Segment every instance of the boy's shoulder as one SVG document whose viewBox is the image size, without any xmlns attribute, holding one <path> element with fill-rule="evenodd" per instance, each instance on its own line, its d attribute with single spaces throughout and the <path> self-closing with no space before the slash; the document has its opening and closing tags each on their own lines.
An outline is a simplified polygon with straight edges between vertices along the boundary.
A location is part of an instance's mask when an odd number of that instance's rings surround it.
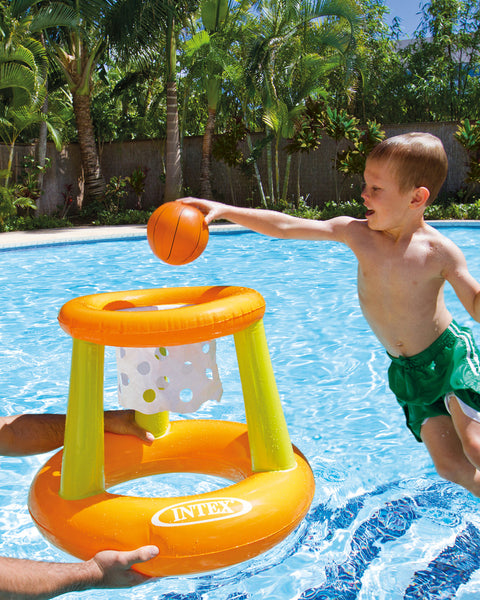
<svg viewBox="0 0 480 600">
<path fill-rule="evenodd" d="M 439 229 L 425 223 L 425 227 L 422 231 L 424 238 L 428 244 L 432 252 L 436 254 L 440 260 L 449 261 L 456 261 L 463 256 L 462 250 L 458 247 L 456 243 L 444 234 Z"/>
</svg>

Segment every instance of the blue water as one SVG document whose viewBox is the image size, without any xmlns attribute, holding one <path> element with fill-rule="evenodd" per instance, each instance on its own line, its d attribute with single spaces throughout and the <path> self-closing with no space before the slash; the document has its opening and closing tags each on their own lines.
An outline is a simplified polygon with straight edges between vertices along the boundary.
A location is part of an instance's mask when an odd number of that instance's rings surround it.
<svg viewBox="0 0 480 600">
<path fill-rule="evenodd" d="M 65 412 L 72 342 L 55 321 L 62 303 L 79 295 L 125 289 L 170 286 L 230 284 L 253 287 L 267 299 L 265 323 L 273 365 L 292 441 L 305 453 L 314 471 L 317 489 L 313 505 L 302 525 L 278 547 L 248 562 L 213 574 L 157 580 L 134 590 L 106 590 L 67 594 L 64 598 L 158 598 L 198 600 L 296 599 L 377 600 L 458 598 L 472 600 L 480 597 L 480 503 L 464 490 L 437 477 L 425 448 L 414 440 L 403 424 L 403 414 L 386 386 L 387 357 L 361 315 L 356 296 L 356 263 L 350 250 L 336 243 L 284 242 L 249 233 L 212 234 L 206 251 L 195 262 L 183 267 L 168 267 L 153 256 L 145 239 L 63 245 L 0 252 L 0 347 L 2 415 L 23 412 Z M 27 510 L 28 489 L 33 476 L 49 456 L 0 459 L 0 554 L 42 560 L 68 561 L 73 559 L 47 542 L 34 527 Z M 218 341 L 217 356 L 225 394 L 221 403 L 206 403 L 194 416 L 245 421 L 232 337 Z M 131 484 L 131 494 L 141 488 L 149 494 L 193 493 L 200 481 L 198 476 L 162 476 Z M 472 274 L 480 281 L 479 228 L 449 227 L 441 230 L 464 249 Z M 107 349 L 105 406 L 117 408 L 114 350 Z M 446 298 L 457 320 L 470 326 L 480 341 L 480 324 L 472 321 L 449 288 Z M 223 485 L 207 477 L 205 490 Z"/>
</svg>

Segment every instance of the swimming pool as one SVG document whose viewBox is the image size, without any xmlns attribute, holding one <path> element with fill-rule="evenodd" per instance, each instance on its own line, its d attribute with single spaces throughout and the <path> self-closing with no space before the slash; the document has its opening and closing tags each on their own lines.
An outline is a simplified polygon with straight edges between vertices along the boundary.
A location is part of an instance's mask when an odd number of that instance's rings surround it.
<svg viewBox="0 0 480 600">
<path fill-rule="evenodd" d="M 188 285 L 242 284 L 258 290 L 267 301 L 265 324 L 273 365 L 291 437 L 308 458 L 316 476 L 316 495 L 309 514 L 299 529 L 280 545 L 254 560 L 213 574 L 159 580 L 136 589 L 66 594 L 64 598 L 161 598 L 188 600 L 300 599 L 377 600 L 457 598 L 472 600 L 480 595 L 480 521 L 478 500 L 457 486 L 439 480 L 426 451 L 404 427 L 402 414 L 386 385 L 387 356 L 369 330 L 359 308 L 356 296 L 356 264 L 351 252 L 342 245 L 331 243 L 286 242 L 244 232 L 212 235 L 205 253 L 195 262 L 183 267 L 168 267 L 154 257 L 144 239 L 60 245 L 3 252 L 0 279 L 0 350 L 3 413 L 66 411 L 72 340 L 60 330 L 55 318 L 65 300 L 84 294 L 124 289 Z M 0 554 L 42 560 L 72 560 L 43 539 L 32 523 L 26 506 L 29 484 L 46 456 L 23 458 L 0 458 Z M 219 339 L 217 354 L 224 391 L 223 402 L 205 404 L 194 417 L 244 421 L 244 412 L 232 338 Z M 191 493 L 199 483 L 198 475 L 174 478 L 162 476 L 131 484 L 130 493 L 161 494 Z M 480 280 L 479 228 L 452 226 L 441 230 L 464 249 L 472 274 Z M 106 408 L 117 408 L 114 351 L 108 348 L 106 359 Z M 480 341 L 480 325 L 471 320 L 449 288 L 446 299 L 458 321 L 469 325 Z M 221 484 L 212 478 L 203 483 L 204 490 Z"/>
</svg>

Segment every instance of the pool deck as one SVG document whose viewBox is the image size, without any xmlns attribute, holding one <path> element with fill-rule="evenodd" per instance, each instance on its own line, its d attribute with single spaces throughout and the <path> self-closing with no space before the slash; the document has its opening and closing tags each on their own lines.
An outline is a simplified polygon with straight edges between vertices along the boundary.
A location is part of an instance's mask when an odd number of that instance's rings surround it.
<svg viewBox="0 0 480 600">
<path fill-rule="evenodd" d="M 130 238 L 145 238 L 147 225 L 121 225 L 119 226 L 112 226 L 78 227 L 43 230 L 22 231 L 8 232 L 0 233 L 0 249 L 8 249 L 23 248 L 40 245 L 47 245 L 88 242 L 97 240 L 118 240 Z M 231 232 L 242 231 L 246 228 L 232 224 L 215 224 L 210 226 L 210 232 L 226 233 Z"/>
<path fill-rule="evenodd" d="M 31 246 L 76 243 L 104 240 L 119 240 L 129 238 L 145 238 L 147 225 L 121 225 L 119 226 L 84 226 L 67 228 L 44 230 L 20 231 L 0 233 L 0 250 L 5 249 L 27 248 Z M 453 225 L 458 225 L 470 227 L 480 227 L 480 221 L 460 220 L 427 221 L 437 227 Z M 244 227 L 234 224 L 214 224 L 209 226 L 211 232 L 224 233 L 246 231 Z"/>
</svg>

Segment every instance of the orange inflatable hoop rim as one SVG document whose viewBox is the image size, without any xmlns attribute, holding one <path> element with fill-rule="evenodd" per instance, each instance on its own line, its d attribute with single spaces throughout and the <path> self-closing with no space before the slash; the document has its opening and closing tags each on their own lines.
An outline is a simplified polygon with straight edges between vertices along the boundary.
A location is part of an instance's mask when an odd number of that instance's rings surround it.
<svg viewBox="0 0 480 600">
<path fill-rule="evenodd" d="M 74 338 L 102 345 L 130 347 L 154 347 L 159 345 L 172 346 L 200 342 L 233 334 L 262 319 L 265 311 L 265 302 L 261 294 L 250 288 L 234 286 L 199 286 L 195 287 L 163 288 L 125 291 L 88 295 L 72 299 L 62 306 L 58 318 L 61 328 Z"/>
<path fill-rule="evenodd" d="M 59 494 L 62 451 L 54 455 L 37 474 L 32 484 L 29 499 L 29 510 L 37 526 L 50 541 L 64 550 L 84 560 L 105 549 L 129 550 L 148 544 L 156 544 L 160 549 L 159 557 L 134 567 L 140 572 L 155 577 L 197 573 L 219 569 L 251 558 L 267 550 L 285 538 L 301 521 L 310 507 L 315 487 L 313 474 L 305 457 L 295 448 L 295 467 L 287 471 L 252 472 L 247 427 L 243 423 L 205 420 L 201 421 L 173 421 L 168 433 L 149 446 L 144 446 L 138 438 L 105 433 L 105 478 L 107 487 L 136 478 L 162 473 L 190 472 L 220 476 L 236 483 L 220 489 L 190 496 L 164 497 L 137 497 L 105 492 L 79 500 L 63 500 Z"/>
</svg>

